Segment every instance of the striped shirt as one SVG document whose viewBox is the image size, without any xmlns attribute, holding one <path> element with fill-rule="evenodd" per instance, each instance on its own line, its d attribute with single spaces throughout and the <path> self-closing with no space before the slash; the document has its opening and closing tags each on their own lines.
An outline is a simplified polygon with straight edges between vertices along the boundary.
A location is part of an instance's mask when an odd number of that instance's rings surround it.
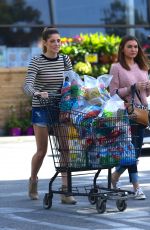
<svg viewBox="0 0 150 230">
<path fill-rule="evenodd" d="M 42 54 L 40 56 L 34 57 L 32 58 L 28 68 L 27 75 L 25 80 L 24 89 L 27 95 L 33 96 L 32 103 L 32 107 L 36 107 L 40 106 L 39 100 L 34 95 L 35 92 L 41 92 L 45 91 L 49 93 L 60 93 L 61 88 L 62 88 L 64 77 L 63 72 L 64 74 L 64 70 L 67 71 L 72 70 L 72 65 L 70 60 L 68 56 L 66 55 L 59 55 L 55 58 L 48 58 Z"/>
</svg>

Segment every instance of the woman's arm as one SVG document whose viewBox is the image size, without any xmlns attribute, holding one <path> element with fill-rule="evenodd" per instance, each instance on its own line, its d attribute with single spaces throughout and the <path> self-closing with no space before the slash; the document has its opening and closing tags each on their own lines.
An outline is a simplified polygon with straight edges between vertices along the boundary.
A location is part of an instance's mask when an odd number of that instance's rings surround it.
<svg viewBox="0 0 150 230">
<path fill-rule="evenodd" d="M 35 57 L 33 58 L 32 58 L 30 63 L 28 67 L 27 74 L 23 88 L 26 94 L 30 96 L 32 96 L 36 93 L 37 95 L 38 91 L 37 93 L 36 90 L 34 88 L 34 84 L 36 77 L 36 76 L 38 72 L 39 67 L 38 63 L 38 59 L 39 58 Z"/>
<path fill-rule="evenodd" d="M 148 72 L 147 75 L 147 79 L 146 92 L 147 97 L 150 96 L 150 82 Z"/>
<path fill-rule="evenodd" d="M 72 69 L 72 64 L 70 59 L 68 55 L 64 55 L 64 59 L 65 71 L 73 70 Z"/>
<path fill-rule="evenodd" d="M 110 94 L 111 96 L 115 94 L 116 93 L 117 93 L 121 96 L 120 97 L 124 98 L 124 97 L 129 95 L 130 93 L 130 86 L 121 87 L 120 84 L 121 86 L 121 81 L 125 81 L 124 76 L 124 75 L 123 73 L 121 77 L 120 74 L 119 68 L 117 64 L 112 64 L 110 71 L 110 74 L 114 76 L 113 77 L 111 81 L 109 86 Z"/>
</svg>

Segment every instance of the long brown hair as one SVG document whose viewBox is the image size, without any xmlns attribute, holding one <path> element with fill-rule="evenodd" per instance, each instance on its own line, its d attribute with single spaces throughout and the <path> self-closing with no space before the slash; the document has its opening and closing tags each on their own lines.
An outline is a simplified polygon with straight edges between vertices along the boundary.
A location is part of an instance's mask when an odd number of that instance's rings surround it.
<svg viewBox="0 0 150 230">
<path fill-rule="evenodd" d="M 120 44 L 118 54 L 118 61 L 125 69 L 130 70 L 130 68 L 127 64 L 125 60 L 125 56 L 123 51 L 124 47 L 127 42 L 132 40 L 133 42 L 133 40 L 137 42 L 138 47 L 138 51 L 137 55 L 134 59 L 135 61 L 138 65 L 141 70 L 143 70 L 148 71 L 149 67 L 148 64 L 149 62 L 147 57 L 143 51 L 139 42 L 136 37 L 129 35 L 124 37 L 123 37 Z"/>
<path fill-rule="evenodd" d="M 45 27 L 42 33 L 42 38 L 44 41 L 48 41 L 46 40 L 53 34 L 59 34 L 58 30 L 56 28 L 50 27 Z M 42 50 L 43 48 L 43 53 L 46 53 L 47 50 L 46 45 L 45 47 L 43 43 L 42 47 L 43 45 Z"/>
</svg>

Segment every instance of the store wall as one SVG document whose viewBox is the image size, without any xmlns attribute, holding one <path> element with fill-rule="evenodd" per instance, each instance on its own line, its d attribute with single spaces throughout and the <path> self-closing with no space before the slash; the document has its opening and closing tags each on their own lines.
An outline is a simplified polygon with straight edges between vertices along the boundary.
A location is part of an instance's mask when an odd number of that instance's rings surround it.
<svg viewBox="0 0 150 230">
<path fill-rule="evenodd" d="M 9 115 L 10 107 L 13 106 L 17 113 L 19 110 L 20 102 L 24 102 L 29 100 L 29 99 L 25 94 L 23 91 L 23 84 L 25 79 L 26 73 L 27 68 L 0 68 L 0 83 L 1 81 L 0 88 L 0 132 L 2 133 L 0 133 L 2 136 L 3 129 L 5 125 L 5 121 L 6 122 Z"/>
</svg>

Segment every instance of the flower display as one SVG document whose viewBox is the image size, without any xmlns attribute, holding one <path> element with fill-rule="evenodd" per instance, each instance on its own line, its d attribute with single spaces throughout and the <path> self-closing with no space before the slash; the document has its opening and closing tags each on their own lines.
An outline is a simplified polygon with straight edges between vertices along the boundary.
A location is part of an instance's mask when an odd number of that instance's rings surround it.
<svg viewBox="0 0 150 230">
<path fill-rule="evenodd" d="M 118 49 L 121 39 L 119 36 L 111 35 L 104 35 L 101 33 L 96 32 L 98 33 L 90 34 L 81 34 L 74 36 L 76 37 L 69 38 L 65 37 L 61 38 L 61 42 L 62 44 L 61 48 L 61 52 L 69 56 L 73 65 L 73 69 L 79 74 L 90 74 L 95 77 L 109 72 L 110 65 L 117 60 L 117 55 Z M 95 54 L 98 57 L 96 63 L 94 60 L 92 63 L 92 58 L 91 59 L 91 61 L 86 58 L 87 56 L 94 57 Z M 88 64 L 86 63 L 89 62 Z"/>
</svg>

